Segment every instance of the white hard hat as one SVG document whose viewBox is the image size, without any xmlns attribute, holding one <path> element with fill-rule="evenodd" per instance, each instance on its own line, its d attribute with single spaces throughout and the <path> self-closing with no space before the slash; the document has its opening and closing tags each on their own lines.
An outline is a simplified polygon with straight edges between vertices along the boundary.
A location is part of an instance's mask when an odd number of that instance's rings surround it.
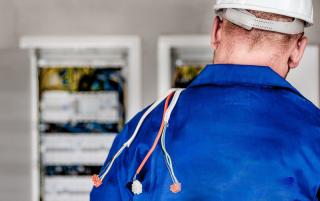
<svg viewBox="0 0 320 201">
<path fill-rule="evenodd" d="M 216 3 L 214 7 L 215 10 L 228 20 L 238 25 L 243 25 L 248 29 L 251 25 L 251 28 L 258 28 L 266 30 L 289 34 L 295 34 L 298 32 L 303 32 L 304 27 L 313 25 L 313 5 L 312 0 L 216 0 Z M 243 10 L 250 10 L 259 11 L 277 14 L 294 18 L 296 20 L 293 22 L 278 22 L 270 20 L 264 20 L 256 17 Z M 218 11 L 222 10 L 233 10 L 223 13 Z"/>
</svg>

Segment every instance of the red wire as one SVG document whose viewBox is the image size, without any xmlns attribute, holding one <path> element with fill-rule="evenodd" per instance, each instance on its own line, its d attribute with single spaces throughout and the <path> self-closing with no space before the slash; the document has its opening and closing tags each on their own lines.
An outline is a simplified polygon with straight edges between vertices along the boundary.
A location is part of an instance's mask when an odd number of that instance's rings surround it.
<svg viewBox="0 0 320 201">
<path fill-rule="evenodd" d="M 165 114 L 168 108 L 169 102 L 173 94 L 172 92 L 166 99 L 162 120 L 162 122 L 156 138 L 151 148 L 141 163 L 136 172 L 136 175 L 138 175 L 141 171 L 145 164 L 147 162 L 151 155 L 154 151 L 158 143 L 164 128 L 164 120 Z"/>
</svg>

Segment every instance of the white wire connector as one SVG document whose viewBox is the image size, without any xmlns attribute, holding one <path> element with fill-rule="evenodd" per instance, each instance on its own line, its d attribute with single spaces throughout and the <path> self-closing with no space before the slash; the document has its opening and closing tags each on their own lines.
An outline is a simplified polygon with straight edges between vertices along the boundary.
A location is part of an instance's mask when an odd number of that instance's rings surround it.
<svg viewBox="0 0 320 201">
<path fill-rule="evenodd" d="M 143 188 L 141 183 L 140 181 L 135 179 L 132 183 L 132 187 L 131 189 L 133 194 L 135 195 L 139 195 L 143 192 Z"/>
</svg>

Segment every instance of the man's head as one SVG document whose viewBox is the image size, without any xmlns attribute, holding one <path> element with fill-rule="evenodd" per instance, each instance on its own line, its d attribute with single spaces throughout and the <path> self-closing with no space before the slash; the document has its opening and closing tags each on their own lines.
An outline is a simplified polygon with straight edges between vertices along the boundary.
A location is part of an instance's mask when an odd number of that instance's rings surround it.
<svg viewBox="0 0 320 201">
<path fill-rule="evenodd" d="M 220 0 L 216 0 L 214 9 L 218 17 L 215 18 L 213 26 L 211 47 L 215 50 L 214 63 L 221 63 L 270 66 L 279 74 L 284 77 L 288 74 L 289 70 L 298 66 L 307 44 L 307 39 L 304 35 L 304 28 L 313 25 L 313 5 L 312 0 Z"/>
<path fill-rule="evenodd" d="M 290 68 L 294 68 L 297 67 L 302 57 L 307 44 L 307 39 L 302 33 L 298 34 L 286 34 L 257 29 L 247 30 L 230 22 L 230 21 L 216 17 L 214 23 L 212 33 L 212 47 L 215 51 L 214 63 L 244 64 L 253 65 L 260 65 L 269 66 L 275 70 L 279 74 L 284 77 L 286 76 Z M 285 22 L 290 22 L 295 19 L 281 15 L 258 11 L 247 10 L 252 14 L 258 18 L 262 19 Z"/>
</svg>

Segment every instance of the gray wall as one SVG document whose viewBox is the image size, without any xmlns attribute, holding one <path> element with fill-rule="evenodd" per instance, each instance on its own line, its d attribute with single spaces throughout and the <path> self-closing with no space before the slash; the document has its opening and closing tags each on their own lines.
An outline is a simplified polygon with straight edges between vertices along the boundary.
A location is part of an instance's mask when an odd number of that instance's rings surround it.
<svg viewBox="0 0 320 201">
<path fill-rule="evenodd" d="M 150 103 L 156 96 L 157 43 L 158 36 L 165 34 L 210 34 L 211 25 L 213 0 L 160 0 L 156 1 L 150 0 L 0 0 L 0 131 L 0 200 L 21 201 L 28 201 L 30 197 L 30 118 L 30 90 L 29 67 L 27 53 L 18 49 L 18 41 L 21 36 L 26 35 L 96 35 L 119 34 L 123 35 L 132 34 L 141 36 L 143 40 L 143 88 L 144 104 Z M 320 43 L 320 10 L 316 15 L 316 25 L 307 31 L 311 43 Z M 319 0 L 315 0 L 315 5 L 318 11 L 320 7 Z"/>
</svg>

